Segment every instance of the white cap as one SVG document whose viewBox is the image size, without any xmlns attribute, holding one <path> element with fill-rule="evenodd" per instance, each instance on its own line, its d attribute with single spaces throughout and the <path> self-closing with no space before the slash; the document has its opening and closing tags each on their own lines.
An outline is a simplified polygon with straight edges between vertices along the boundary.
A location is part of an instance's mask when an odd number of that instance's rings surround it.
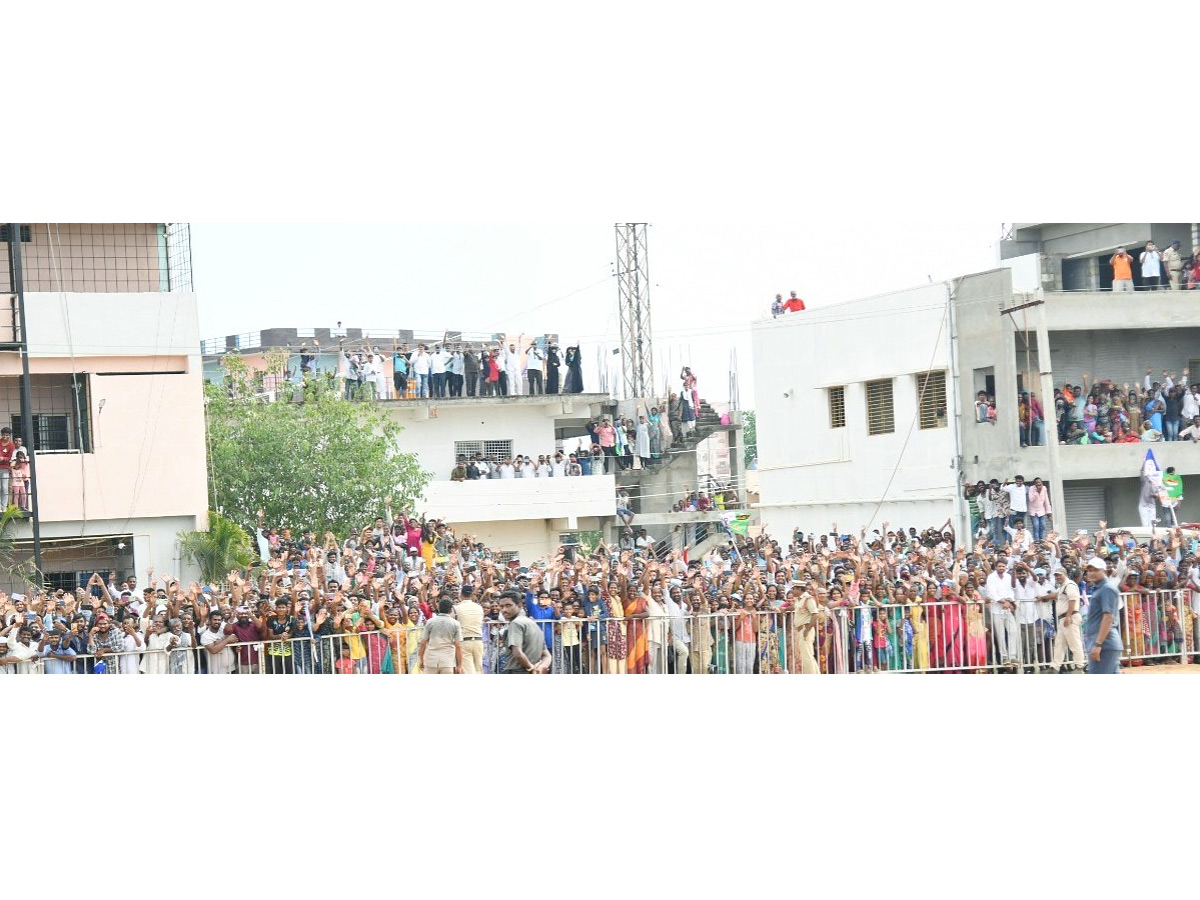
<svg viewBox="0 0 1200 900">
<path fill-rule="evenodd" d="M 1107 573 L 1107 563 L 1102 559 L 1098 557 L 1094 557 L 1086 564 L 1088 568 L 1094 568 Z"/>
</svg>

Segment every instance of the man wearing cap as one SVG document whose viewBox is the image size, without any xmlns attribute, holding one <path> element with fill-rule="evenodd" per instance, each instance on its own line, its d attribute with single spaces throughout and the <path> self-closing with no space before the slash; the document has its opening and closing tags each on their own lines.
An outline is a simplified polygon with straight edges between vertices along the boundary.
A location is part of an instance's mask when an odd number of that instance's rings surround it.
<svg viewBox="0 0 1200 900">
<path fill-rule="evenodd" d="M 1051 665 L 1052 671 L 1063 672 L 1066 649 L 1071 651 L 1071 671 L 1079 671 L 1085 668 L 1086 662 L 1082 644 L 1081 627 L 1080 593 L 1076 582 L 1079 576 L 1078 570 L 1060 568 L 1055 571 L 1054 580 L 1056 626 Z"/>
<path fill-rule="evenodd" d="M 1117 674 L 1123 647 L 1120 635 L 1115 623 L 1118 612 L 1118 593 L 1108 579 L 1106 562 L 1098 557 L 1093 557 L 1086 565 L 1086 579 L 1093 586 L 1089 602 L 1089 612 L 1084 631 L 1084 643 L 1088 648 L 1089 658 L 1087 674 Z"/>
<path fill-rule="evenodd" d="M 473 585 L 467 584 L 462 587 L 460 600 L 453 608 L 453 615 L 461 627 L 462 647 L 462 674 L 483 674 L 483 642 L 482 631 L 484 616 L 484 611 L 481 605 L 475 602 Z"/>
<path fill-rule="evenodd" d="M 1166 270 L 1171 290 L 1180 290 L 1183 270 L 1183 259 L 1180 253 L 1180 241 L 1177 239 L 1172 241 L 1171 245 L 1161 253 L 1162 263 Z"/>
</svg>

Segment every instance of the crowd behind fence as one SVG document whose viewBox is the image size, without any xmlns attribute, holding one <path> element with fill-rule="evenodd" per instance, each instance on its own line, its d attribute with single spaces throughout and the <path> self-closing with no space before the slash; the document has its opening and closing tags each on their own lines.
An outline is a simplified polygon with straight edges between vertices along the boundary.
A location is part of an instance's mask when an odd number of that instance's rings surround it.
<svg viewBox="0 0 1200 900">
<path fill-rule="evenodd" d="M 1049 672 L 1084 668 L 1081 648 L 1065 646 L 1052 615 L 1019 615 L 1015 632 L 994 621 L 986 601 L 953 599 L 916 603 L 823 608 L 808 626 L 798 611 L 737 611 L 638 618 L 568 618 L 538 621 L 552 659 L 551 674 L 784 674 Z M 390 629 L 231 644 L 215 655 L 202 647 L 149 648 L 136 652 L 81 655 L 59 666 L 43 658 L 9 667 L 19 672 L 95 674 L 421 674 L 420 627 L 406 625 Z M 1185 591 L 1122 592 L 1119 624 L 1126 665 L 1197 662 L 1197 620 L 1184 627 Z M 480 674 L 498 674 L 504 667 L 504 622 L 487 620 L 483 627 Z M 645 666 L 634 665 L 637 645 L 646 647 Z"/>
</svg>

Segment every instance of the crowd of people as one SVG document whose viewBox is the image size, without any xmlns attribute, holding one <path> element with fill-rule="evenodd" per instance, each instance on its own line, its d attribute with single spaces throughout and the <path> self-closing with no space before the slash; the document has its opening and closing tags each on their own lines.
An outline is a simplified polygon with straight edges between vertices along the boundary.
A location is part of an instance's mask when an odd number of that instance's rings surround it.
<svg viewBox="0 0 1200 900">
<path fill-rule="evenodd" d="M 1147 370 L 1140 384 L 1104 379 L 1094 381 L 1088 372 L 1081 375 L 1082 385 L 1066 382 L 1054 392 L 1054 410 L 1053 436 L 1060 444 L 1075 445 L 1200 441 L 1200 384 L 1189 384 L 1190 369 L 1185 368 L 1180 372 L 1162 370 L 1161 380 L 1155 379 L 1152 368 Z M 1017 422 L 1022 447 L 1045 445 L 1047 431 L 1046 411 L 1036 393 L 1023 390 L 1019 392 Z M 995 424 L 996 420 L 996 403 L 993 395 L 981 390 L 975 398 L 975 422 Z"/>
<path fill-rule="evenodd" d="M 569 346 L 563 351 L 557 343 L 532 341 L 526 346 L 522 335 L 520 342 L 477 348 L 465 343 L 420 343 L 414 349 L 393 339 L 390 354 L 377 345 L 356 349 L 346 348 L 344 341 L 339 345 L 337 370 L 333 376 L 348 399 L 381 399 L 479 397 L 582 393 L 584 389 L 580 346 Z M 300 376 L 313 376 L 318 347 L 307 352 L 305 341 L 300 348 Z"/>
<path fill-rule="evenodd" d="M 1200 283 L 1200 245 L 1194 247 L 1190 258 L 1182 255 L 1180 240 L 1175 239 L 1163 250 L 1159 250 L 1153 241 L 1147 243 L 1135 258 L 1123 247 L 1118 247 L 1109 261 L 1112 271 L 1112 291 L 1135 291 L 1134 269 L 1136 265 L 1140 277 L 1135 289 L 1144 291 L 1191 289 L 1195 289 Z"/>
<path fill-rule="evenodd" d="M 785 544 L 768 534 L 735 536 L 697 560 L 663 549 L 643 530 L 624 529 L 619 546 L 563 547 L 549 559 L 510 559 L 450 524 L 388 509 L 346 539 L 260 524 L 256 532 L 261 564 L 229 572 L 222 584 L 188 584 L 147 571 L 144 586 L 135 577 L 96 573 L 78 589 L 0 595 L 0 672 L 193 674 L 254 673 L 404 674 L 437 673 L 747 674 L 912 671 L 948 672 L 1113 670 L 1123 655 L 1138 663 L 1196 657 L 1200 583 L 1197 541 L 1176 527 L 1142 542 L 1105 528 L 1063 539 L 1051 529 L 1033 540 L 1023 522 L 1036 504 L 1039 480 L 1024 488 L 1025 512 L 1015 510 L 1023 478 L 987 487 L 982 497 L 1008 497 L 1002 535 L 960 544 L 952 527 L 860 529 L 858 533 L 796 534 Z"/>
</svg>

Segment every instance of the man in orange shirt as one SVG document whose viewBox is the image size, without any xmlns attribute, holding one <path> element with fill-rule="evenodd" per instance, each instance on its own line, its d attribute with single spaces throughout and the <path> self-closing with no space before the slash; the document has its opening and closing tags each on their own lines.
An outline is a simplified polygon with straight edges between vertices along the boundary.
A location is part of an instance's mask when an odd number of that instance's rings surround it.
<svg viewBox="0 0 1200 900">
<path fill-rule="evenodd" d="M 1132 258 L 1126 251 L 1124 247 L 1118 247 L 1110 262 L 1113 268 L 1113 281 L 1112 288 L 1113 292 L 1124 291 L 1134 291 L 1131 268 Z"/>
</svg>

